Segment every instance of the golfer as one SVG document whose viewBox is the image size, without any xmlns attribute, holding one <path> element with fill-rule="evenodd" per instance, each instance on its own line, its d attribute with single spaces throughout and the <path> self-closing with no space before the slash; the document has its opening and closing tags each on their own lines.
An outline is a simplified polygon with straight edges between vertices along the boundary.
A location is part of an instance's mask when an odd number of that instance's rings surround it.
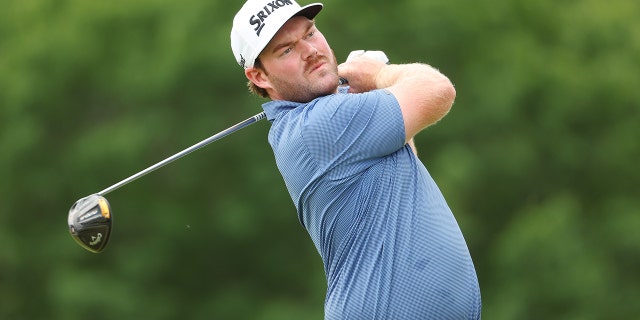
<svg viewBox="0 0 640 320">
<path fill-rule="evenodd" d="M 302 225 L 307 230 L 323 261 L 327 282 L 327 290 L 324 309 L 326 319 L 479 319 L 481 310 L 480 290 L 473 262 L 460 229 L 442 194 L 412 146 L 414 135 L 447 115 L 457 94 L 450 80 L 427 64 L 390 65 L 364 54 L 339 65 L 327 41 L 317 27 L 314 18 L 322 9 L 322 4 L 313 4 L 302 7 L 292 0 L 248 0 L 235 16 L 231 33 L 231 47 L 237 61 L 243 68 L 251 91 L 270 100 L 262 106 L 271 124 L 268 139 Z M 340 77 L 348 80 L 348 86 L 339 86 Z"/>
</svg>

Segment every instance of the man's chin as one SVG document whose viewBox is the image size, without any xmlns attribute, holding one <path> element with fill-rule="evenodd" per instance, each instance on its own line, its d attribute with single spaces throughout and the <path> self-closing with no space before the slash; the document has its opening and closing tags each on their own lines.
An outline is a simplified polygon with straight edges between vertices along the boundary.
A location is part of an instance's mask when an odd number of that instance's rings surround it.
<svg viewBox="0 0 640 320">
<path fill-rule="evenodd" d="M 334 75 L 335 76 L 329 76 L 323 77 L 320 81 L 316 82 L 318 91 L 322 94 L 319 96 L 324 96 L 336 93 L 339 83 L 339 79 L 338 77 Z"/>
<path fill-rule="evenodd" d="M 334 89 L 339 85 L 339 78 L 337 74 L 338 73 L 324 72 L 322 73 L 318 79 L 314 82 L 319 85 L 333 90 Z"/>
<path fill-rule="evenodd" d="M 286 100 L 295 102 L 306 103 L 320 97 L 335 94 L 339 84 L 339 79 L 336 73 L 323 72 L 323 74 L 317 74 L 317 76 L 309 78 L 305 83 L 291 83 L 287 86 L 280 86 L 280 88 L 285 90 L 279 90 L 278 100 Z"/>
</svg>

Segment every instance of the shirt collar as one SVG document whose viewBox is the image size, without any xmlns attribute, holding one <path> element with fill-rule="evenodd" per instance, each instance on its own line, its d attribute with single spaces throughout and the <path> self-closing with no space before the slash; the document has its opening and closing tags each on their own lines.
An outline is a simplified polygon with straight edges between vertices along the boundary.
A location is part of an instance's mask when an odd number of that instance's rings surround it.
<svg viewBox="0 0 640 320">
<path fill-rule="evenodd" d="M 300 106 L 305 105 L 305 103 L 300 103 L 282 100 L 277 100 L 275 101 L 271 101 L 263 104 L 262 106 L 269 121 L 273 121 L 279 114 L 292 110 Z"/>
</svg>

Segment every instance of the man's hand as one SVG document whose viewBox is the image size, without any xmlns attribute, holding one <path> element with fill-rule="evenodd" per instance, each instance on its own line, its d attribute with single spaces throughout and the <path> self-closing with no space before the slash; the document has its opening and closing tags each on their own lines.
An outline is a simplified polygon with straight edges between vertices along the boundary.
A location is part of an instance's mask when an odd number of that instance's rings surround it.
<svg viewBox="0 0 640 320">
<path fill-rule="evenodd" d="M 367 92 L 376 89 L 376 77 L 380 70 L 384 65 L 389 64 L 389 60 L 384 52 L 380 51 L 373 51 L 357 50 L 350 53 L 345 63 L 338 66 L 339 73 L 340 77 L 346 79 L 350 86 L 349 93 L 358 93 Z"/>
</svg>

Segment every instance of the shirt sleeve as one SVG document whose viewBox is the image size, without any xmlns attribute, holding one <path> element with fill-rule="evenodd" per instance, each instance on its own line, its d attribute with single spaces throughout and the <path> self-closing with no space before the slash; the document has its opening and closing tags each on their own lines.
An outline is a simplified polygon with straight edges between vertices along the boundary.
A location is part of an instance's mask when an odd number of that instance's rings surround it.
<svg viewBox="0 0 640 320">
<path fill-rule="evenodd" d="M 405 146 L 405 132 L 404 123 L 400 107 L 395 97 L 388 91 L 383 89 L 361 94 L 338 94 L 315 100 L 306 111 L 302 132 L 306 144 L 310 153 L 320 164 L 325 166 L 338 165 L 368 161 L 376 161 L 381 158 L 397 151 Z"/>
</svg>

